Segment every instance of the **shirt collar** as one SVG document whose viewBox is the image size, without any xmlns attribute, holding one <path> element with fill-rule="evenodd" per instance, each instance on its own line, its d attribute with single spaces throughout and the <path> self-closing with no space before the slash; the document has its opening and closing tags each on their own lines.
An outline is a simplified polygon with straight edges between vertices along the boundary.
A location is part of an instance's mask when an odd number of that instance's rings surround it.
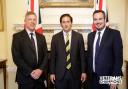
<svg viewBox="0 0 128 89">
<path fill-rule="evenodd" d="M 97 35 L 98 33 L 99 32 L 102 34 L 103 34 L 106 28 L 105 26 L 101 31 L 99 31 L 97 30 L 96 33 Z"/>
<path fill-rule="evenodd" d="M 33 36 L 35 36 L 35 31 L 32 32 L 28 29 L 26 29 L 26 30 L 29 36 L 31 32 L 32 33 L 33 33 Z"/>
<path fill-rule="evenodd" d="M 72 30 L 68 32 L 69 36 L 71 36 Z M 67 34 L 64 30 L 63 33 L 65 37 Z"/>
</svg>

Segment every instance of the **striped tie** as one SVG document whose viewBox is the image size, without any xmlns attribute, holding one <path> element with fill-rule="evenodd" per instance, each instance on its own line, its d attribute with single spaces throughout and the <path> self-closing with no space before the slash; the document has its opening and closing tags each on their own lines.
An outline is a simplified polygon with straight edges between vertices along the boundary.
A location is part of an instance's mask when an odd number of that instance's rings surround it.
<svg viewBox="0 0 128 89">
<path fill-rule="evenodd" d="M 66 59 L 67 65 L 66 63 L 66 68 L 69 69 L 71 68 L 71 64 L 70 55 L 70 49 L 69 38 L 69 34 L 67 32 L 66 37 Z"/>
</svg>

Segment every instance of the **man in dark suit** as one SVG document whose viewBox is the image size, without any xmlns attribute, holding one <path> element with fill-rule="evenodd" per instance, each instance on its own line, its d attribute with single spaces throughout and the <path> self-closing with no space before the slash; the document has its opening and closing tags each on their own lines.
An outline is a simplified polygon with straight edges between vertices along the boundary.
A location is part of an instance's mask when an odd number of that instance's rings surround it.
<svg viewBox="0 0 128 89">
<path fill-rule="evenodd" d="M 47 58 L 47 49 L 45 37 L 43 35 L 36 32 L 35 33 L 35 28 L 37 21 L 37 17 L 35 13 L 31 12 L 27 12 L 25 16 L 25 21 L 24 19 L 25 24 L 25 28 L 24 30 L 13 35 L 12 48 L 12 54 L 13 60 L 17 67 L 16 80 L 16 81 L 18 84 L 18 89 L 45 89 L 44 80 L 45 79 L 44 70 L 45 70 L 48 59 Z"/>
<path fill-rule="evenodd" d="M 110 80 L 115 76 L 119 78 L 122 76 L 122 69 L 121 71 L 123 60 L 123 49 L 121 36 L 119 31 L 112 29 L 106 26 L 106 17 L 104 11 L 100 10 L 95 10 L 93 14 L 93 23 L 95 24 L 96 30 L 97 31 L 91 32 L 88 36 L 88 44 L 87 42 L 88 47 L 87 51 L 88 61 L 87 59 L 88 67 L 88 78 L 90 81 L 91 88 L 89 89 L 116 89 L 117 85 L 109 81 L 107 81 L 107 78 L 110 78 Z M 99 84 L 103 82 L 103 81 L 102 80 L 104 76 L 104 78 L 106 77 L 106 81 L 108 82 L 104 82 L 106 84 Z M 110 82 L 110 86 L 109 84 Z"/>
<path fill-rule="evenodd" d="M 83 38 L 81 34 L 72 30 L 71 31 L 72 23 L 72 17 L 68 14 L 63 14 L 60 18 L 60 22 L 61 26 L 63 29 L 62 31 L 53 36 L 51 46 L 51 57 L 50 70 L 50 74 L 51 72 L 50 78 L 53 84 L 54 83 L 55 83 L 56 89 L 80 89 L 81 80 L 83 82 L 84 82 L 86 78 L 85 67 L 85 51 Z"/>
</svg>

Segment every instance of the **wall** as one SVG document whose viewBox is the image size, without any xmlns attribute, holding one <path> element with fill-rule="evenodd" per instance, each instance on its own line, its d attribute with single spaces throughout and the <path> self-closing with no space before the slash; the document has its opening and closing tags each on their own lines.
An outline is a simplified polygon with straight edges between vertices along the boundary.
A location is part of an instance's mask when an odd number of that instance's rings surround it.
<svg viewBox="0 0 128 89">
<path fill-rule="evenodd" d="M 25 0 L 4 0 L 5 2 L 4 6 L 5 8 L 6 14 L 4 18 L 5 20 L 5 27 L 4 32 L 0 32 L 0 39 L 1 43 L 0 50 L 0 58 L 7 58 L 8 60 L 7 64 L 8 68 L 8 72 L 7 76 L 8 80 L 8 89 L 17 89 L 17 86 L 15 82 L 14 83 L 15 77 L 15 66 L 13 63 L 11 55 L 11 50 L 12 34 L 16 32 L 14 28 L 14 24 L 23 24 L 25 11 L 25 3 L 24 5 Z M 93 10 L 92 8 L 56 8 L 46 8 L 41 10 L 42 12 L 43 25 L 44 24 L 59 24 L 59 18 L 62 13 L 69 13 L 73 16 L 75 25 L 76 24 L 84 24 L 88 22 L 91 23 L 92 21 L 91 15 Z M 110 23 L 113 23 L 118 25 L 118 29 L 119 31 L 120 29 L 123 40 L 124 45 L 128 50 L 128 47 L 125 46 L 125 44 L 128 44 L 128 35 L 126 38 L 126 32 L 128 32 L 128 25 L 127 25 L 126 27 L 126 22 L 128 23 L 128 18 L 127 16 L 127 21 L 126 20 L 126 16 L 127 14 L 128 15 L 128 10 L 127 13 L 126 15 L 126 3 L 127 0 L 108 0 L 109 13 L 109 17 Z M 128 58 L 128 53 L 125 48 L 124 51 L 124 59 Z M 3 76 L 0 76 L 0 80 L 2 77 Z M 1 87 L 1 82 L 0 81 L 0 85 Z M 126 88 L 121 88 L 124 89 Z M 128 6 L 127 7 L 128 9 Z M 1 89 L 3 88 L 0 88 Z"/>
<path fill-rule="evenodd" d="M 110 14 L 109 12 L 110 17 L 110 21 L 111 23 L 115 23 L 118 24 L 119 29 L 121 33 L 123 40 L 123 44 L 124 50 L 123 48 L 124 52 L 123 50 L 124 53 L 124 60 L 128 60 L 127 59 L 125 54 L 128 53 L 126 47 L 125 49 L 126 42 L 127 44 L 126 39 L 126 30 L 127 32 L 126 25 L 126 15 L 127 17 L 126 12 L 126 4 L 127 6 L 126 1 L 128 0 L 116 0 L 118 1 L 114 0 L 108 0 L 110 6 L 109 7 L 110 12 L 109 10 Z"/>
<path fill-rule="evenodd" d="M 14 24 L 23 23 L 24 20 L 25 6 L 24 4 L 25 0 L 6 0 L 6 9 L 7 7 L 6 11 L 7 17 L 6 16 L 7 20 L 7 34 L 6 32 L 7 40 L 8 43 L 7 44 L 8 49 L 7 50 L 8 56 L 7 54 L 8 62 L 9 67 L 10 66 L 14 66 L 12 61 L 11 52 L 10 48 L 11 49 L 12 34 L 16 32 L 14 29 Z"/>
<path fill-rule="evenodd" d="M 4 18 L 3 16 L 4 20 L 3 23 L 4 21 L 3 26 L 4 24 L 3 28 L 4 26 L 3 31 L 0 31 L 0 42 L 1 40 L 0 47 L 0 59 L 2 59 L 6 58 L 7 54 L 7 50 L 6 46 L 7 48 L 6 41 L 7 43 L 6 39 L 7 41 L 6 34 L 6 17 L 5 13 L 6 15 L 5 8 L 6 8 L 5 5 L 5 1 L 3 1 L 5 0 L 1 1 L 3 5 L 2 10 L 3 8 L 2 12 L 3 10 L 3 14 Z"/>
<path fill-rule="evenodd" d="M 2 59 L 6 58 L 7 54 L 5 53 L 7 53 L 6 49 L 7 51 L 6 47 L 7 47 L 6 43 L 5 30 L 4 32 L 0 32 L 0 42 L 1 40 L 0 47 L 0 59 Z"/>
<path fill-rule="evenodd" d="M 125 49 L 127 49 L 128 49 L 128 33 L 127 35 L 128 31 L 128 9 L 126 9 L 126 21 L 124 22 L 126 22 L 125 26 L 126 24 L 125 35 Z M 127 62 L 128 60 L 128 54 L 127 50 L 125 50 L 125 55 Z M 126 0 L 126 8 L 128 8 L 128 0 Z"/>
</svg>

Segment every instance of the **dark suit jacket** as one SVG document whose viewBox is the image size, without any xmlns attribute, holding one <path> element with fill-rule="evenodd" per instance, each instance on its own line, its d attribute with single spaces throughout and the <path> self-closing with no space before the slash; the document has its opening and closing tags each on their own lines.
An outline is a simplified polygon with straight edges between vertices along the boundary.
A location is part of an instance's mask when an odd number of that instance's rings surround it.
<svg viewBox="0 0 128 89">
<path fill-rule="evenodd" d="M 38 33 L 36 33 L 38 53 L 38 64 L 37 62 L 36 53 L 33 47 L 32 46 L 31 40 L 30 39 L 25 29 L 24 30 L 20 32 L 13 35 L 12 48 L 12 54 L 13 60 L 17 67 L 16 80 L 19 83 L 31 83 L 35 80 L 33 79 L 32 79 L 30 75 L 33 70 L 38 68 L 42 70 L 46 70 L 45 69 L 47 62 L 47 50 L 46 41 L 44 36 Z M 44 79 L 44 71 L 43 74 L 41 76 L 37 81 L 38 81 L 42 82 Z"/>
<path fill-rule="evenodd" d="M 107 27 L 105 30 L 103 35 L 102 38 L 100 45 L 100 50 L 98 54 L 98 60 L 94 60 L 98 62 L 97 63 L 96 65 L 98 69 L 98 75 L 101 76 L 99 75 L 103 76 L 107 75 L 108 76 L 120 76 L 122 75 L 121 66 L 122 68 L 123 58 L 123 49 L 121 36 L 119 31 L 112 29 L 111 29 Z M 88 36 L 88 44 L 87 42 L 88 46 L 87 54 L 88 56 L 88 72 L 91 74 L 93 71 L 93 44 L 96 32 L 95 30 L 95 32 L 91 32 Z"/>
<path fill-rule="evenodd" d="M 55 74 L 56 75 L 56 79 L 60 79 L 63 78 L 66 68 L 66 48 L 64 40 L 63 32 L 61 30 L 61 32 L 53 36 L 51 46 L 51 59 L 50 70 L 51 74 Z M 85 70 L 85 52 L 84 43 L 82 35 L 74 31 L 72 31 L 71 44 L 71 48 L 69 49 L 71 49 L 70 53 L 71 65 L 72 65 L 71 67 L 71 71 L 73 75 L 73 77 L 78 79 L 79 78 L 80 80 L 80 76 L 83 71 L 84 74 Z"/>
</svg>

